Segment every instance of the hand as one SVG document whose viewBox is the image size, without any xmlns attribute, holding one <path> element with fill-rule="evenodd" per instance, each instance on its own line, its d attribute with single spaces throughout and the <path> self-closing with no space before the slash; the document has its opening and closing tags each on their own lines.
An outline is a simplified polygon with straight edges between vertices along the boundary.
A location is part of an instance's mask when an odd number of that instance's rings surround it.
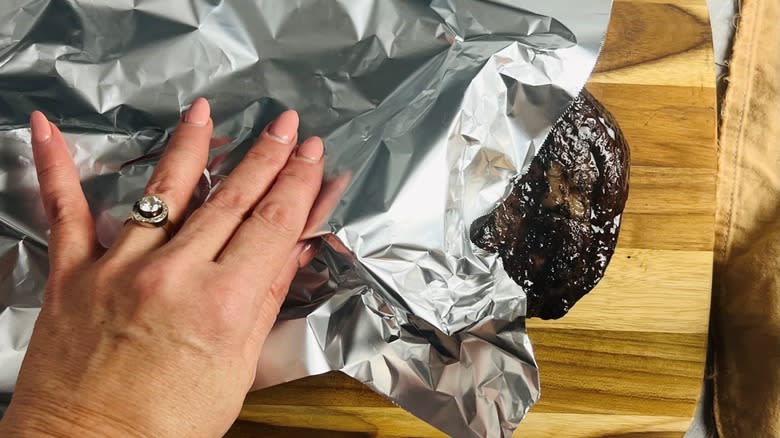
<svg viewBox="0 0 780 438">
<path fill-rule="evenodd" d="M 288 110 L 272 123 L 216 192 L 185 221 L 169 241 L 163 228 L 146 228 L 129 222 L 113 246 L 101 255 L 88 205 L 80 188 L 79 178 L 60 131 L 38 111 L 31 116 L 32 145 L 44 207 L 51 226 L 49 249 L 51 269 L 43 304 L 8 412 L 0 425 L 1 436 L 218 436 L 227 430 L 240 411 L 242 402 L 254 379 L 259 354 L 298 266 L 310 256 L 299 240 L 320 187 L 323 171 L 323 144 L 319 138 L 310 138 L 297 147 L 298 115 Z M 176 130 L 145 191 L 158 196 L 168 204 L 172 223 L 178 224 L 206 164 L 212 127 L 207 100 L 198 98 Z"/>
</svg>

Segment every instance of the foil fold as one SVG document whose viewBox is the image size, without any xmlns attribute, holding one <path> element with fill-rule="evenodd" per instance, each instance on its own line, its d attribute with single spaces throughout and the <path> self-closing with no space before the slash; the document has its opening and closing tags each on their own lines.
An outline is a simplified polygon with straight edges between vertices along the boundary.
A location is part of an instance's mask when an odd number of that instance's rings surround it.
<svg viewBox="0 0 780 438">
<path fill-rule="evenodd" d="M 336 200 L 306 236 L 323 240 L 317 259 L 298 273 L 280 317 L 264 348 L 256 384 L 258 388 L 337 369 L 363 382 L 398 405 L 452 436 L 509 436 L 540 394 L 538 372 L 524 322 L 525 294 L 503 270 L 500 259 L 475 247 L 468 238 L 470 222 L 492 210 L 507 194 L 510 179 L 524 171 L 556 121 L 583 86 L 594 65 L 608 26 L 612 1 L 520 0 L 320 0 L 224 2 L 201 0 L 115 2 L 111 0 L 67 1 L 13 0 L 0 5 L 0 221 L 0 391 L 11 392 L 40 303 L 47 274 L 47 228 L 37 191 L 26 119 L 31 110 L 41 109 L 62 128 L 74 157 L 104 245 L 110 244 L 131 204 L 139 196 L 178 118 L 196 96 L 206 96 L 212 104 L 215 130 L 209 164 L 192 206 L 196 208 L 236 165 L 263 127 L 287 107 L 300 111 L 302 136 L 319 135 L 325 139 L 327 155 L 325 194 Z"/>
</svg>

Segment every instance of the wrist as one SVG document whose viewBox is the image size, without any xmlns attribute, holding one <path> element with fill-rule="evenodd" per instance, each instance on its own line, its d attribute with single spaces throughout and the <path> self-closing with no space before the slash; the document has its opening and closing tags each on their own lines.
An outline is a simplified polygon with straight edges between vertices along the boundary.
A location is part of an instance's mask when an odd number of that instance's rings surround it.
<svg viewBox="0 0 780 438">
<path fill-rule="evenodd" d="M 62 401 L 55 402 L 19 400 L 12 400 L 11 405 L 0 423 L 0 436 L 11 438 L 42 437 L 46 438 L 95 437 L 110 437 L 114 436 L 131 437 L 142 437 L 151 436 L 142 431 L 106 414 Z"/>
</svg>

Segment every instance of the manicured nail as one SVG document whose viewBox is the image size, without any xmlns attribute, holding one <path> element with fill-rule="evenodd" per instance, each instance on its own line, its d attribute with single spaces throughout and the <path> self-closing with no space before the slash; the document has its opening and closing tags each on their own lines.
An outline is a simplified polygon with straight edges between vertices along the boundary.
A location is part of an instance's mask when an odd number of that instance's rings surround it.
<svg viewBox="0 0 780 438">
<path fill-rule="evenodd" d="M 277 142 L 284 144 L 290 144 L 296 135 L 299 123 L 298 113 L 292 110 L 287 110 L 271 123 L 267 130 L 266 134 Z"/>
<path fill-rule="evenodd" d="M 300 241 L 295 244 L 289 256 L 290 257 L 290 261 L 294 260 L 299 261 L 301 258 L 306 248 L 307 242 Z"/>
<path fill-rule="evenodd" d="M 39 111 L 34 111 L 31 115 L 30 119 L 31 133 L 32 141 L 39 144 L 46 143 L 51 138 L 52 132 L 51 126 L 44 114 Z"/>
<path fill-rule="evenodd" d="M 311 137 L 298 147 L 296 154 L 298 157 L 310 162 L 315 163 L 320 161 L 324 153 L 324 146 L 322 140 L 318 137 Z"/>
<path fill-rule="evenodd" d="M 298 264 L 299 268 L 303 267 L 307 264 L 308 260 L 308 253 L 312 248 L 312 244 L 308 241 L 303 247 L 301 251 L 298 256 Z"/>
<path fill-rule="evenodd" d="M 210 116 L 210 107 L 207 100 L 201 97 L 195 100 L 185 115 L 184 122 L 190 124 L 198 126 L 205 126 L 208 124 Z"/>
</svg>

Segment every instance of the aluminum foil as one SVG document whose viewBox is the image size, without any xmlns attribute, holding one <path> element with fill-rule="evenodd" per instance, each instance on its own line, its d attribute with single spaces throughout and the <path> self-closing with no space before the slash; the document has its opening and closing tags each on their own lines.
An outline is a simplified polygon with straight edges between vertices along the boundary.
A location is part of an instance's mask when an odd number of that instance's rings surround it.
<svg viewBox="0 0 780 438">
<path fill-rule="evenodd" d="M 323 240 L 317 259 L 299 273 L 281 316 L 263 351 L 257 388 L 336 369 L 345 372 L 452 436 L 508 436 L 539 396 L 539 377 L 524 322 L 525 295 L 503 270 L 499 257 L 476 248 L 468 239 L 470 222 L 488 212 L 507 194 L 510 179 L 525 170 L 553 124 L 582 87 L 594 65 L 607 28 L 611 0 L 429 0 L 265 0 L 226 2 L 215 0 L 3 0 L 0 13 L 0 391 L 11 392 L 38 310 L 47 274 L 47 228 L 37 190 L 26 118 L 40 108 L 64 130 L 104 243 L 109 245 L 131 203 L 139 196 L 178 118 L 194 98 L 205 95 L 212 103 L 215 132 L 210 161 L 197 204 L 234 168 L 261 129 L 286 107 L 300 111 L 302 136 L 321 135 L 328 153 L 324 196 L 336 201 L 317 213 L 322 219 L 307 235 Z"/>
</svg>

